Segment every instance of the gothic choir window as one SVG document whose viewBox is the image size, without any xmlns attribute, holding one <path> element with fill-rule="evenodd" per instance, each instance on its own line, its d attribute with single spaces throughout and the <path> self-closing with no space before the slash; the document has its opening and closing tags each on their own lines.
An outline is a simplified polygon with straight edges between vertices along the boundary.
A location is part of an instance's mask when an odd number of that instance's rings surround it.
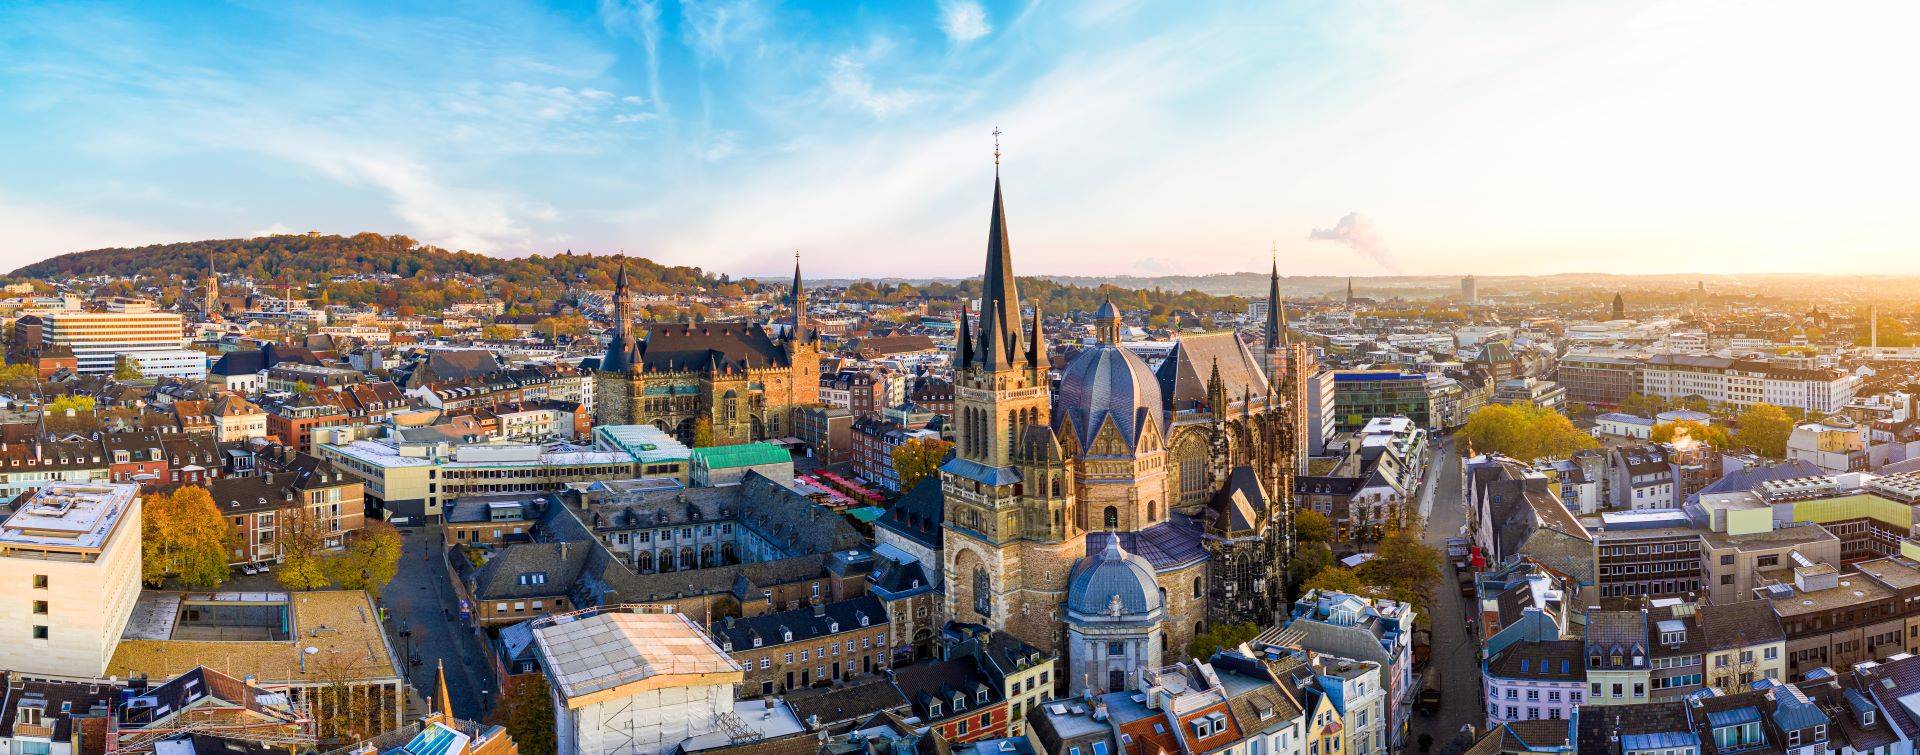
<svg viewBox="0 0 1920 755">
<path fill-rule="evenodd" d="M 982 617 L 991 615 L 991 589 L 990 578 L 984 567 L 977 567 L 973 576 L 974 611 Z"/>
</svg>

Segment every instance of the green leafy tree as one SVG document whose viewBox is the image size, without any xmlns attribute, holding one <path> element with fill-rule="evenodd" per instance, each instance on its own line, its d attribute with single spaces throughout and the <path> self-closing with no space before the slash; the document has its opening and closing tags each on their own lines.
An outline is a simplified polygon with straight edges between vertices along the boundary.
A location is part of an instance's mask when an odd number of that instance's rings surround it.
<svg viewBox="0 0 1920 755">
<path fill-rule="evenodd" d="M 1203 660 L 1210 658 L 1218 650 L 1234 648 L 1257 637 L 1262 629 L 1259 625 L 1251 622 L 1243 623 L 1223 623 L 1215 625 L 1193 638 L 1187 647 L 1188 657 Z"/>
<path fill-rule="evenodd" d="M 912 438 L 892 450 L 892 459 L 902 493 L 910 490 L 922 480 L 935 472 L 951 450 L 952 443 L 936 438 Z"/>
<path fill-rule="evenodd" d="M 1334 528 L 1327 516 L 1311 509 L 1301 509 L 1296 512 L 1294 518 L 1295 531 L 1297 540 L 1302 543 L 1330 543 L 1334 536 Z"/>
<path fill-rule="evenodd" d="M 1304 585 L 1313 577 L 1336 563 L 1328 544 L 1324 542 L 1302 542 L 1296 549 L 1294 557 L 1288 566 L 1288 582 L 1296 589 L 1292 591 L 1295 595 L 1304 590 Z"/>
<path fill-rule="evenodd" d="M 126 357 L 122 357 L 116 360 L 112 378 L 117 381 L 130 381 L 142 379 L 143 375 L 130 359 Z"/>
<path fill-rule="evenodd" d="M 1788 413 L 1777 406 L 1761 403 L 1749 407 L 1741 412 L 1736 420 L 1737 429 L 1733 439 L 1739 446 L 1766 457 L 1780 459 L 1785 457 L 1787 442 L 1793 430 L 1794 421 Z"/>
<path fill-rule="evenodd" d="M 370 521 L 348 537 L 345 549 L 328 561 L 334 582 L 347 589 L 364 589 L 377 599 L 384 588 L 395 576 L 402 551 L 402 539 L 397 529 L 390 522 Z"/>
<path fill-rule="evenodd" d="M 1441 573 L 1442 556 L 1436 549 L 1420 541 L 1418 527 L 1394 529 L 1376 545 L 1374 557 L 1354 570 L 1364 582 L 1380 589 L 1384 596 L 1411 604 L 1424 605 L 1431 596 L 1431 588 Z"/>
<path fill-rule="evenodd" d="M 234 534 L 206 489 L 187 485 L 172 492 L 145 496 L 142 511 L 142 573 L 146 583 L 157 586 L 170 576 L 175 578 L 191 589 L 212 589 L 223 583 L 230 574 L 229 557 L 235 542 Z"/>
</svg>

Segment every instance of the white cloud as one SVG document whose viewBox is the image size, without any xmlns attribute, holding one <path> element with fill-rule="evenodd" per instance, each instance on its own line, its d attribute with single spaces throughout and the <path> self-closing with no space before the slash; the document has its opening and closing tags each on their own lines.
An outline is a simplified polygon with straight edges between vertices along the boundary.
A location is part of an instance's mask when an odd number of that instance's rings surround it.
<svg viewBox="0 0 1920 755">
<path fill-rule="evenodd" d="M 661 85 L 659 43 L 661 35 L 660 6 L 658 0 L 599 0 L 598 14 L 607 32 L 635 39 L 641 43 L 645 55 L 648 95 L 658 113 L 668 110 Z"/>
<path fill-rule="evenodd" d="M 730 62 L 733 49 L 759 32 L 767 22 L 764 10 L 753 0 L 681 0 L 681 20 L 684 41 L 702 61 Z"/>
<path fill-rule="evenodd" d="M 975 0 L 939 0 L 940 27 L 950 42 L 956 45 L 964 45 L 989 34 L 992 30 L 986 11 L 982 5 Z"/>
<path fill-rule="evenodd" d="M 883 119 L 910 106 L 918 100 L 918 96 L 910 92 L 899 90 L 883 90 L 876 88 L 872 78 L 866 71 L 865 64 L 850 54 L 842 54 L 834 60 L 828 75 L 828 85 L 840 100 Z"/>
</svg>

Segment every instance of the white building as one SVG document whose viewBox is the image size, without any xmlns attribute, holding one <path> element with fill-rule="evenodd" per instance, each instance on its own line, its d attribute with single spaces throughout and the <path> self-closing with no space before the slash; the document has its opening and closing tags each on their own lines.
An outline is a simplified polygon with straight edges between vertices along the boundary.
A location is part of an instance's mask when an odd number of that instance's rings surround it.
<svg viewBox="0 0 1920 755">
<path fill-rule="evenodd" d="M 536 650 L 549 681 L 556 721 L 557 752 L 573 755 L 650 755 L 675 751 L 686 740 L 721 731 L 735 711 L 735 688 L 744 678 L 743 669 L 684 614 L 656 612 L 646 606 L 621 606 L 546 617 L 536 620 L 533 631 Z"/>
<path fill-rule="evenodd" d="M 183 319 L 180 314 L 159 312 L 105 312 L 53 311 L 41 315 L 44 326 L 43 341 L 46 345 L 64 345 L 73 351 L 81 373 L 112 373 L 118 357 L 146 352 L 180 351 L 185 344 Z"/>
<path fill-rule="evenodd" d="M 141 574 L 141 503 L 136 484 L 54 483 L 40 489 L 0 526 L 0 634 L 0 667 L 16 673 L 96 677 L 105 672 L 139 595 Z"/>
<path fill-rule="evenodd" d="M 139 351 L 125 354 L 123 358 L 144 378 L 156 378 L 169 377 L 203 381 L 208 375 L 208 359 L 205 353 L 190 349 L 170 349 L 155 351 Z"/>
</svg>

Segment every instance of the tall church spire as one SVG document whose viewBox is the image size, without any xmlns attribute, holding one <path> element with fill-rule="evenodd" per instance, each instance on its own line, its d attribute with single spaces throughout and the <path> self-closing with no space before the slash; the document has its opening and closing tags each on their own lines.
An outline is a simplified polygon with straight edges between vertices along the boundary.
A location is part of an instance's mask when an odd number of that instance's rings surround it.
<svg viewBox="0 0 1920 755">
<path fill-rule="evenodd" d="M 210 320 L 216 318 L 219 302 L 219 285 L 218 278 L 213 257 L 210 253 L 208 257 L 207 278 L 204 309 L 204 316 Z"/>
<path fill-rule="evenodd" d="M 1000 181 L 996 175 L 985 270 L 984 274 L 975 358 L 979 367 L 991 372 L 1014 367 L 1020 355 L 1022 338 L 1019 295 L 1011 261 L 1011 251 L 1004 214 L 1004 205 Z"/>
<path fill-rule="evenodd" d="M 1284 305 L 1280 292 L 1280 286 L 1277 268 L 1277 244 L 1275 245 L 1269 290 L 1265 345 L 1269 353 L 1281 348 L 1289 343 Z"/>
<path fill-rule="evenodd" d="M 800 254 L 797 249 L 794 253 L 795 260 L 791 294 L 792 318 L 792 337 L 797 340 L 801 338 L 804 333 L 806 325 L 806 303 L 800 265 Z"/>
<path fill-rule="evenodd" d="M 955 360 L 954 364 L 956 372 L 970 366 L 973 356 L 973 345 L 972 332 L 970 326 L 970 310 L 968 304 L 963 300 L 957 317 L 956 328 L 956 341 Z"/>
<path fill-rule="evenodd" d="M 1028 368 L 1035 370 L 1044 369 L 1048 363 L 1048 359 L 1042 329 L 1042 317 L 1041 300 L 1037 297 L 1032 300 L 1033 318 L 1029 335 L 1026 358 Z"/>
<path fill-rule="evenodd" d="M 626 261 L 622 255 L 620 267 L 615 280 L 613 326 L 606 353 L 602 359 L 600 369 L 611 372 L 631 370 L 633 363 L 633 345 L 629 330 L 630 317 Z"/>
</svg>

